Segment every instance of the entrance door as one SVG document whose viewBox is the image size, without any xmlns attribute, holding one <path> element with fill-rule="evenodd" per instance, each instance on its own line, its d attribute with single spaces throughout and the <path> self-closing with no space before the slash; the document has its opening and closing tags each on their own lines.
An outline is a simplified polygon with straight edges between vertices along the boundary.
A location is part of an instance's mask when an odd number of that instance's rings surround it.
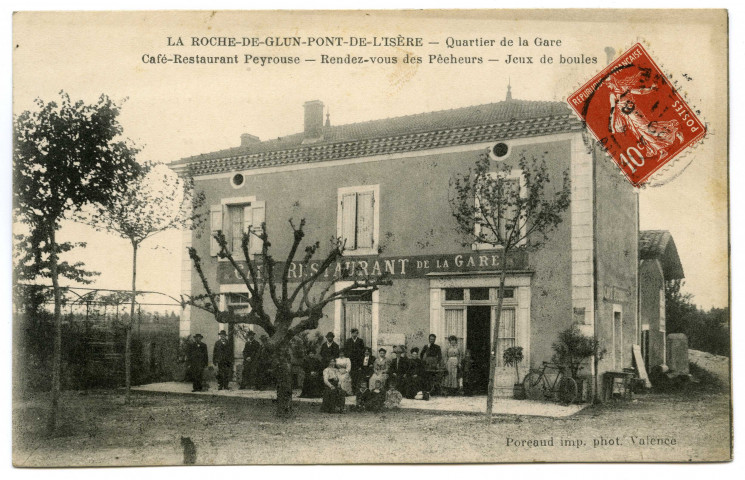
<svg viewBox="0 0 745 480">
<path fill-rule="evenodd" d="M 473 386 L 473 393 L 478 394 L 485 394 L 488 389 L 489 367 L 491 328 L 491 306 L 467 306 L 466 349 L 470 350 L 472 361 L 472 367 L 470 375 Z"/>
</svg>

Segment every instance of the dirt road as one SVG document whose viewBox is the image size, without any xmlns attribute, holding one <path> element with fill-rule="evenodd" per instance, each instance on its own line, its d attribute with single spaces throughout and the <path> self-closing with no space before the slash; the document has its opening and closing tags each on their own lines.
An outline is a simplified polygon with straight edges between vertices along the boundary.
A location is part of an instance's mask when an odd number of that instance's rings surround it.
<svg viewBox="0 0 745 480">
<path fill-rule="evenodd" d="M 480 415 L 443 415 L 399 410 L 383 414 L 348 413 L 341 415 L 319 414 L 317 406 L 299 405 L 294 420 L 274 419 L 271 403 L 221 398 L 197 398 L 173 395 L 135 394 L 132 405 L 124 405 L 120 395 L 109 393 L 81 394 L 68 392 L 63 396 L 62 435 L 52 438 L 43 437 L 45 399 L 14 402 L 14 462 L 15 466 L 120 465 L 148 465 L 181 464 L 183 460 L 181 437 L 189 437 L 197 447 L 197 464 L 329 463 L 480 462 L 561 461 L 688 461 L 727 460 L 730 455 L 729 397 L 726 393 L 709 391 L 690 394 L 640 394 L 635 402 L 594 406 L 566 419 L 504 416 L 488 427 Z"/>
</svg>

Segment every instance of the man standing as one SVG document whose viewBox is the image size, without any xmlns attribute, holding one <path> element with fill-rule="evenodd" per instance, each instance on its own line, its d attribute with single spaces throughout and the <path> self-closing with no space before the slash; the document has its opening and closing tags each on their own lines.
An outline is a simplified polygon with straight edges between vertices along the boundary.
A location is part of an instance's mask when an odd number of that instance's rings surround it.
<svg viewBox="0 0 745 480">
<path fill-rule="evenodd" d="M 353 328 L 351 331 L 351 337 L 345 341 L 344 350 L 351 362 L 351 372 L 352 386 L 354 393 L 359 389 L 359 382 L 362 375 L 362 363 L 363 363 L 365 347 L 364 340 L 359 337 L 359 332 L 357 328 Z"/>
<path fill-rule="evenodd" d="M 321 361 L 325 368 L 327 367 L 331 359 L 336 359 L 339 355 L 339 346 L 334 340 L 335 336 L 333 332 L 328 332 L 326 336 L 327 341 L 321 346 L 319 353 L 321 357 Z"/>
<path fill-rule="evenodd" d="M 437 390 L 437 384 L 442 362 L 442 354 L 440 346 L 436 344 L 436 334 L 429 334 L 429 343 L 422 350 L 420 355 L 423 363 L 425 378 L 425 390 L 424 394 L 426 399 L 428 399 L 433 390 Z"/>
<path fill-rule="evenodd" d="M 207 345 L 202 342 L 203 336 L 198 333 L 193 336 L 193 341 L 189 342 L 187 347 L 186 358 L 188 371 L 193 383 L 193 388 L 192 392 L 201 392 L 203 388 L 203 370 L 208 364 L 208 352 Z"/>
<path fill-rule="evenodd" d="M 217 377 L 218 383 L 218 390 L 229 389 L 229 383 L 232 376 L 232 352 L 228 341 L 227 334 L 223 329 L 219 333 L 219 338 L 214 347 L 213 352 L 213 363 L 218 369 Z"/>
<path fill-rule="evenodd" d="M 258 386 L 257 377 L 259 363 L 261 352 L 261 344 L 255 338 L 255 331 L 248 331 L 248 339 L 243 350 L 243 369 L 240 389 L 244 389 L 252 387 L 256 388 Z"/>
</svg>

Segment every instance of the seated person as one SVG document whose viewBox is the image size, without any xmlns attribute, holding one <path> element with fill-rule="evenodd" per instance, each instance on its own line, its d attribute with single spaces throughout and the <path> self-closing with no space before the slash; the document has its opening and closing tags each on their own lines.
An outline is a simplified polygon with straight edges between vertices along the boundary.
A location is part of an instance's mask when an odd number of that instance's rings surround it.
<svg viewBox="0 0 745 480">
<path fill-rule="evenodd" d="M 379 380 L 374 383 L 374 387 L 371 392 L 371 396 L 369 406 L 369 411 L 379 412 L 383 409 L 386 397 L 386 393 L 383 389 L 382 382 Z"/>
<path fill-rule="evenodd" d="M 402 383 L 404 378 L 408 371 L 408 360 L 406 356 L 406 352 L 405 347 L 401 346 L 395 348 L 393 352 L 393 357 L 390 361 L 388 370 L 389 380 L 395 382 L 398 386 Z"/>
<path fill-rule="evenodd" d="M 345 395 L 339 385 L 339 378 L 335 359 L 331 358 L 327 367 L 323 372 L 324 391 L 321 411 L 328 413 L 344 413 L 345 405 Z"/>
<path fill-rule="evenodd" d="M 358 390 L 356 397 L 356 406 L 358 411 L 372 411 L 372 391 L 368 387 L 368 382 L 365 380 L 360 380 L 360 387 Z"/>
<path fill-rule="evenodd" d="M 370 347 L 365 347 L 364 354 L 361 363 L 361 369 L 362 373 L 361 378 L 368 382 L 374 371 L 374 366 L 375 358 Z"/>
<path fill-rule="evenodd" d="M 396 389 L 395 382 L 390 382 L 388 390 L 385 397 L 384 406 L 387 409 L 392 409 L 399 408 L 401 403 L 402 397 L 401 393 Z"/>
<path fill-rule="evenodd" d="M 303 360 L 304 377 L 300 397 L 305 398 L 319 398 L 323 396 L 323 387 L 324 385 L 322 376 L 323 368 L 320 358 L 315 351 L 311 346 Z"/>
<path fill-rule="evenodd" d="M 418 393 L 423 390 L 423 366 L 422 362 L 419 358 L 419 349 L 415 347 L 411 349 L 411 353 L 408 359 L 408 368 L 407 373 L 401 386 L 401 392 L 404 397 L 410 399 L 414 399 Z"/>
<path fill-rule="evenodd" d="M 374 386 L 379 381 L 383 389 L 387 383 L 388 377 L 388 362 L 386 358 L 386 348 L 380 348 L 378 358 L 374 361 L 373 368 L 374 372 L 372 376 L 370 377 L 369 384 Z"/>
</svg>

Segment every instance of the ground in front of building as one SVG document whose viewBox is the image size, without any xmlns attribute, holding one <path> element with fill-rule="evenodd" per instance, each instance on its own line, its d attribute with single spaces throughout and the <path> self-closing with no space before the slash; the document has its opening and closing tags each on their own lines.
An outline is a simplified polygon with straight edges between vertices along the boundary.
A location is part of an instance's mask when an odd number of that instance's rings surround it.
<svg viewBox="0 0 745 480">
<path fill-rule="evenodd" d="M 726 390 L 639 394 L 633 403 L 620 402 L 588 407 L 573 416 L 558 418 L 501 415 L 488 427 L 481 415 L 399 410 L 376 414 L 369 413 L 321 414 L 317 404 L 297 402 L 295 418 L 284 420 L 274 418 L 272 400 L 251 400 L 226 396 L 134 393 L 130 405 L 125 405 L 119 393 L 95 392 L 84 394 L 66 391 L 63 396 L 60 434 L 49 439 L 44 436 L 44 422 L 48 399 L 43 396 L 14 402 L 14 430 L 13 459 L 15 466 L 47 466 L 170 465 L 183 463 L 182 437 L 189 437 L 196 447 L 198 464 L 390 463 L 563 461 L 722 461 L 730 458 L 730 398 Z"/>
</svg>

